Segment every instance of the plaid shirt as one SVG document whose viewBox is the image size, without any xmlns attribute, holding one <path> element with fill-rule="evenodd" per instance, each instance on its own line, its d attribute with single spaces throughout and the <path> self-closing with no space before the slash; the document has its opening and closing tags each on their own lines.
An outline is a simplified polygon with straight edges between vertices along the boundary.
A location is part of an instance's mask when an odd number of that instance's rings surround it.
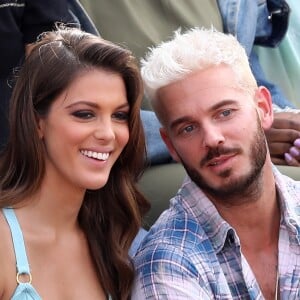
<svg viewBox="0 0 300 300">
<path fill-rule="evenodd" d="M 264 299 L 262 293 L 251 269 L 241 252 L 239 239 L 234 229 L 220 216 L 215 207 L 198 187 L 187 177 L 177 195 L 171 201 L 170 208 L 162 214 L 142 243 L 137 255 L 134 260 L 137 273 L 135 285 L 132 295 L 132 299 L 202 299 Z M 281 206 L 281 219 L 279 241 L 279 277 L 280 299 L 300 299 L 300 183 L 293 180 L 279 173 L 274 166 L 274 173 Z"/>
</svg>

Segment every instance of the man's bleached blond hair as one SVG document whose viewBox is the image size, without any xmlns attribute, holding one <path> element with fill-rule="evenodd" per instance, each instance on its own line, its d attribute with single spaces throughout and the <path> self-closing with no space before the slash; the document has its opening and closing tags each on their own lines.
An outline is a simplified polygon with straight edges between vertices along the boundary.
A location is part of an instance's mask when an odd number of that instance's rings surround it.
<svg viewBox="0 0 300 300">
<path fill-rule="evenodd" d="M 185 78 L 189 74 L 195 71 L 222 64 L 230 66 L 235 74 L 239 87 L 252 93 L 258 85 L 251 71 L 247 55 L 244 49 L 234 36 L 216 31 L 215 29 L 193 28 L 183 34 L 180 29 L 176 31 L 172 40 L 162 43 L 156 47 L 152 48 L 141 62 L 141 70 L 146 92 L 150 99 L 152 106 L 155 106 L 156 96 L 157 90 L 169 84 Z"/>
</svg>

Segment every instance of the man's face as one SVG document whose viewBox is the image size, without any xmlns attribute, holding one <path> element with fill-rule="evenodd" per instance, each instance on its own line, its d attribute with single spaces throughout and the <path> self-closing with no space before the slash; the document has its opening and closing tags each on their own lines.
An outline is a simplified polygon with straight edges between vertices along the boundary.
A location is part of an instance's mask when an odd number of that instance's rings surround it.
<svg viewBox="0 0 300 300">
<path fill-rule="evenodd" d="M 267 100 L 258 92 L 260 100 L 256 100 L 253 96 L 238 87 L 233 71 L 228 66 L 220 65 L 190 74 L 184 79 L 162 88 L 158 92 L 160 114 L 164 128 L 161 130 L 162 136 L 174 159 L 182 163 L 192 180 L 205 192 L 216 198 L 227 196 L 241 195 L 248 192 L 247 188 L 258 178 L 266 159 L 267 149 L 265 138 L 262 126 L 270 125 L 268 121 L 262 121 L 265 117 Z"/>
</svg>

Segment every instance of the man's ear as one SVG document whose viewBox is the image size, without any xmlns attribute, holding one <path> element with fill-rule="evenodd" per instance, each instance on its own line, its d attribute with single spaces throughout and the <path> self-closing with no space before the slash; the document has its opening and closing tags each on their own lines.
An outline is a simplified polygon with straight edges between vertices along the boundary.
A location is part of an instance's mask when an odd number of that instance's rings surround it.
<svg viewBox="0 0 300 300">
<path fill-rule="evenodd" d="M 160 128 L 160 134 L 170 153 L 170 154 L 175 161 L 180 162 L 182 162 L 181 161 L 178 155 L 168 134 L 164 127 Z"/>
<path fill-rule="evenodd" d="M 261 121 L 261 125 L 264 130 L 268 130 L 272 126 L 273 120 L 273 114 L 272 99 L 271 95 L 269 91 L 266 87 L 262 86 L 259 86 L 255 94 L 255 97 L 257 105 L 257 109 L 259 117 Z"/>
</svg>

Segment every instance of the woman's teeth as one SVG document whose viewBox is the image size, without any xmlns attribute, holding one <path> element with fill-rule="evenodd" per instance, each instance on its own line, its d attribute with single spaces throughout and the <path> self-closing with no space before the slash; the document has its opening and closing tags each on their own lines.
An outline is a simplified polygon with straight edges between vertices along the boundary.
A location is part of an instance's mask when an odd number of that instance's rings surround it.
<svg viewBox="0 0 300 300">
<path fill-rule="evenodd" d="M 109 153 L 93 152 L 95 151 L 85 150 L 81 150 L 80 152 L 84 155 L 88 157 L 100 160 L 107 160 L 109 156 Z"/>
</svg>

